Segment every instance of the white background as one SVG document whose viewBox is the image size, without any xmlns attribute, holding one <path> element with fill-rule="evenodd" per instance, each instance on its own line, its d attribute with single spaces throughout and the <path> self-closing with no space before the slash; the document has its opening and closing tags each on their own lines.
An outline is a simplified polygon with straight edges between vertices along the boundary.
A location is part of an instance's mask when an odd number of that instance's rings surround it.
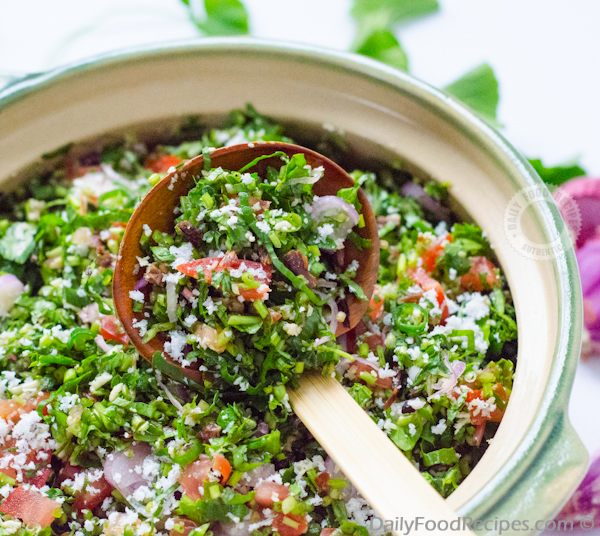
<svg viewBox="0 0 600 536">
<path fill-rule="evenodd" d="M 443 86 L 485 60 L 492 65 L 500 82 L 501 100 L 498 119 L 505 125 L 503 133 L 518 148 L 529 157 L 542 157 L 547 164 L 555 164 L 577 157 L 592 176 L 600 176 L 600 30 L 600 2 L 591 0 L 441 0 L 441 12 L 399 29 L 398 35 L 409 57 L 412 74 L 435 85 Z M 104 0 L 97 2 L 82 0 L 0 0 L 0 72 L 28 72 L 41 71 L 88 56 L 133 45 L 199 36 L 179 0 Z M 250 12 L 252 35 L 259 37 L 303 42 L 346 51 L 354 37 L 354 25 L 349 13 L 351 0 L 244 0 Z M 570 406 L 570 416 L 582 439 L 592 453 L 600 449 L 600 421 L 596 393 L 600 392 L 600 358 L 592 362 L 580 363 Z"/>
</svg>

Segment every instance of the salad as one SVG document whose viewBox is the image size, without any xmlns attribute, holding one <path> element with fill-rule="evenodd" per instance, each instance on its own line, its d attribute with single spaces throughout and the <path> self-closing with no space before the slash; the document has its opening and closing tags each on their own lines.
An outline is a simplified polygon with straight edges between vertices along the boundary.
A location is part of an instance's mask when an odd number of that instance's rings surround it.
<svg viewBox="0 0 600 536">
<path fill-rule="evenodd" d="M 340 355 L 352 359 L 335 341 L 337 325 L 347 323 L 346 295 L 356 294 L 359 299 L 368 300 L 363 291 L 353 279 L 358 269 L 358 261 L 345 258 L 344 241 L 348 238 L 363 248 L 372 245 L 352 229 L 365 226 L 357 194 L 362 180 L 334 195 L 315 196 L 311 188 L 323 176 L 323 167 L 311 168 L 302 153 L 289 157 L 281 151 L 254 160 L 238 172 L 210 168 L 210 155 L 205 156 L 205 170 L 194 177 L 195 185 L 180 201 L 174 233 L 167 234 L 144 224 L 140 244 L 144 256 L 138 259 L 136 288 L 129 293 L 133 311 L 139 313 L 134 323 L 144 343 L 162 335 L 166 355 L 183 366 L 198 368 L 207 387 L 221 391 L 233 389 L 261 398 L 268 394 L 270 408 L 288 412 L 287 394 L 276 398 L 275 393 L 285 393 L 285 384 L 302 373 L 305 367 L 317 367 L 332 375 Z M 279 161 L 280 168 L 269 167 L 264 175 L 246 172 L 258 161 Z M 275 425 L 274 413 L 269 413 L 268 423 Z"/>
<path fill-rule="evenodd" d="M 209 131 L 191 118 L 164 145 L 144 144 L 132 137 L 81 156 L 69 146 L 44 156 L 44 163 L 25 186 L 1 197 L 0 246 L 0 534 L 99 536 L 301 535 L 368 534 L 373 511 L 298 420 L 287 403 L 286 389 L 309 366 L 337 376 L 354 398 L 442 495 L 448 497 L 480 459 L 500 422 L 510 396 L 516 352 L 516 322 L 510 293 L 483 232 L 475 225 L 455 222 L 445 206 L 446 186 L 416 179 L 400 169 L 382 168 L 376 173 L 355 171 L 352 178 L 365 189 L 379 224 L 381 255 L 378 283 L 366 315 L 354 329 L 335 340 L 336 323 L 345 321 L 335 304 L 345 293 L 354 292 L 352 267 L 339 262 L 338 244 L 355 226 L 351 210 L 327 212 L 321 221 L 310 183 L 319 173 L 292 158 L 282 166 L 284 175 L 296 170 L 300 182 L 232 173 L 209 171 L 183 201 L 175 235 L 145 232 L 146 257 L 138 259 L 140 286 L 131 298 L 147 322 L 137 326 L 148 337 L 163 336 L 173 356 L 205 369 L 202 385 L 169 376 L 168 362 L 157 360 L 154 368 L 137 354 L 114 313 L 111 284 L 123 231 L 140 198 L 174 166 L 213 147 L 265 140 L 289 141 L 279 125 L 250 108 L 232 113 L 225 127 Z M 253 223 L 241 225 L 235 202 L 224 201 L 228 186 L 239 186 L 240 207 L 251 207 Z M 303 264 L 299 275 L 284 262 L 291 251 Z M 325 153 L 339 139 L 328 132 L 318 149 Z M 269 224 L 271 232 L 255 233 L 259 220 Z M 354 207 L 352 191 L 341 201 Z M 273 192 L 281 183 L 291 194 Z"/>
</svg>

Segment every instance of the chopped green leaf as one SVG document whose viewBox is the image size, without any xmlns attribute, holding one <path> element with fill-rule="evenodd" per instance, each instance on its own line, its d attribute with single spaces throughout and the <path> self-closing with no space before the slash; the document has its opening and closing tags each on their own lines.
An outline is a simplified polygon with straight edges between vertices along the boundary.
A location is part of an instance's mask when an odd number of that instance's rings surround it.
<svg viewBox="0 0 600 536">
<path fill-rule="evenodd" d="M 365 17 L 371 16 L 376 13 L 386 12 L 391 22 L 395 23 L 421 17 L 439 10 L 439 4 L 437 0 L 355 0 L 351 13 L 358 20 Z"/>
<path fill-rule="evenodd" d="M 453 448 L 445 448 L 426 453 L 423 456 L 424 464 L 428 467 L 439 464 L 452 465 L 458 461 L 458 456 L 456 452 Z"/>
<path fill-rule="evenodd" d="M 351 49 L 357 53 L 371 57 L 402 70 L 408 70 L 408 60 L 406 54 L 394 34 L 394 27 L 398 23 L 423 16 L 438 10 L 439 6 L 437 0 L 355 0 L 351 13 L 357 22 L 357 34 Z"/>
<path fill-rule="evenodd" d="M 31 224 L 23 222 L 18 222 L 12 224 L 8 229 L 3 237 L 0 241 L 0 254 L 4 259 L 16 262 L 22 264 L 26 262 L 33 251 L 35 244 L 36 227 Z"/>
<path fill-rule="evenodd" d="M 576 161 L 566 162 L 553 167 L 546 167 L 540 159 L 530 159 L 529 161 L 542 180 L 547 184 L 558 186 L 564 183 L 572 178 L 586 175 L 586 171 L 578 165 Z"/>
<path fill-rule="evenodd" d="M 376 59 L 393 67 L 406 71 L 408 70 L 408 59 L 400 44 L 394 35 L 388 30 L 377 30 L 370 34 L 366 39 L 355 51 L 360 54 Z"/>
<path fill-rule="evenodd" d="M 181 0 L 188 8 L 191 18 L 194 23 L 204 34 L 209 36 L 232 35 L 243 35 L 248 33 L 248 14 L 246 9 L 240 0 L 204 0 L 204 4 L 206 15 L 204 19 L 199 18 L 194 12 L 193 8 L 187 0 Z"/>
<path fill-rule="evenodd" d="M 497 126 L 497 108 L 499 100 L 498 83 L 493 70 L 486 62 L 471 70 L 454 82 L 444 88 L 449 93 L 453 95 L 467 105 Z"/>
</svg>

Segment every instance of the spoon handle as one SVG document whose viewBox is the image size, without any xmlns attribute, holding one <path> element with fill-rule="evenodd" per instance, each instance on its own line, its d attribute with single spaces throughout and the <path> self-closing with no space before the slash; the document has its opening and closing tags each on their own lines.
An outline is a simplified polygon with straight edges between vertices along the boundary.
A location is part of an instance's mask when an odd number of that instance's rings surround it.
<svg viewBox="0 0 600 536">
<path fill-rule="evenodd" d="M 472 531 L 463 526 L 457 515 L 404 455 L 380 429 L 337 380 L 325 377 L 315 372 L 308 372 L 301 377 L 299 389 L 288 392 L 293 409 L 299 418 L 363 496 L 378 512 L 382 520 L 389 520 L 387 525 L 379 525 L 379 521 L 375 520 L 372 528 L 389 528 L 393 534 L 406 534 L 406 522 L 411 523 L 420 518 L 420 526 L 412 526 L 411 535 L 425 534 L 431 536 L 433 524 L 441 521 L 441 527 L 448 527 L 453 520 L 452 528 L 459 527 L 464 530 L 453 530 L 451 534 L 474 535 Z M 428 531 L 424 524 L 430 520 Z"/>
</svg>

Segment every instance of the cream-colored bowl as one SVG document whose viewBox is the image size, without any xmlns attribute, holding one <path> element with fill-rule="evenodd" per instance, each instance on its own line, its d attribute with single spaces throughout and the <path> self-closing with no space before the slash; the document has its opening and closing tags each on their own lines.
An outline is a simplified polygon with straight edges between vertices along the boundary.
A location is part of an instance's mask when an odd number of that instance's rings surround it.
<svg viewBox="0 0 600 536">
<path fill-rule="evenodd" d="M 95 59 L 18 83 L 0 92 L 0 189 L 12 188 L 25 175 L 21 171 L 44 153 L 69 142 L 95 139 L 100 135 L 122 131 L 135 124 L 146 130 L 170 124 L 184 115 L 219 116 L 250 101 L 261 112 L 285 121 L 315 125 L 330 124 L 348 135 L 358 152 L 383 159 L 395 153 L 409 166 L 440 181 L 450 181 L 452 197 L 487 234 L 504 269 L 515 300 L 518 320 L 518 361 L 513 394 L 504 419 L 490 447 L 478 465 L 447 501 L 462 515 L 491 520 L 528 521 L 533 533 L 536 520 L 552 519 L 583 476 L 588 456 L 567 419 L 567 404 L 579 353 L 582 321 L 581 293 L 575 257 L 562 229 L 562 221 L 552 202 L 539 201 L 531 205 L 518 224 L 529 240 L 542 245 L 554 240 L 565 253 L 545 261 L 530 260 L 513 247 L 504 231 L 503 216 L 514 195 L 523 188 L 542 185 L 532 168 L 501 136 L 453 98 L 405 74 L 365 58 L 298 45 L 277 44 L 243 39 L 209 39 L 200 41 L 144 49 Z M 489 522 L 487 534 L 498 534 L 498 527 Z M 514 533 L 524 534 L 523 524 Z"/>
</svg>

